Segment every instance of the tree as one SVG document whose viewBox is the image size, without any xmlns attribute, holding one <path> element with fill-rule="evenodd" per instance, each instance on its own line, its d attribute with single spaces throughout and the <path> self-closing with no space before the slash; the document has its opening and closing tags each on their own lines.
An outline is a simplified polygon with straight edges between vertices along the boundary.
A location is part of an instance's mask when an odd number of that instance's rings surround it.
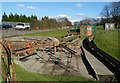
<svg viewBox="0 0 120 83">
<path fill-rule="evenodd" d="M 111 14 L 113 19 L 115 23 L 120 24 L 120 0 L 119 2 L 115 2 L 111 3 Z"/>
<path fill-rule="evenodd" d="M 110 6 L 106 5 L 105 5 L 101 13 L 102 16 L 106 18 L 110 18 L 111 13 L 110 10 Z"/>
<path fill-rule="evenodd" d="M 30 20 L 31 26 L 32 28 L 37 30 L 38 28 L 39 30 L 39 21 L 37 20 L 37 16 L 33 15 L 30 15 L 32 16 L 27 19 Z M 24 18 L 25 18 L 25 17 L 24 16 Z"/>
<path fill-rule="evenodd" d="M 9 21 L 9 19 L 5 12 L 4 13 L 2 16 L 2 21 Z"/>
<path fill-rule="evenodd" d="M 118 2 L 113 2 L 108 5 L 105 5 L 101 13 L 102 17 L 104 17 L 102 20 L 102 22 L 113 22 L 117 24 L 115 25 L 120 25 L 120 1 Z"/>
<path fill-rule="evenodd" d="M 38 30 L 39 28 L 39 21 L 35 19 L 32 19 L 31 24 L 32 29 Z"/>
<path fill-rule="evenodd" d="M 57 20 L 53 18 L 50 18 L 47 16 L 41 18 L 43 19 L 39 20 L 38 20 L 37 16 L 33 15 L 27 17 L 26 15 L 21 15 L 23 14 L 18 15 L 17 13 L 14 14 L 10 13 L 8 17 L 6 14 L 5 12 L 2 16 L 2 21 L 18 22 L 23 22 L 30 23 L 31 24 L 31 28 L 34 29 L 50 29 L 54 28 L 61 27 L 71 26 L 72 25 L 70 21 L 66 18 L 61 18 L 61 19 L 58 23 Z"/>
<path fill-rule="evenodd" d="M 43 30 L 47 28 L 47 24 L 48 18 L 47 16 L 43 17 L 42 16 L 41 23 L 42 25 L 41 26 Z"/>
<path fill-rule="evenodd" d="M 82 23 L 86 25 L 93 24 L 93 22 L 92 18 L 87 18 L 89 17 L 85 18 L 82 20 Z"/>
<path fill-rule="evenodd" d="M 19 20 L 19 15 L 16 13 L 14 16 L 14 22 L 20 21 Z"/>
<path fill-rule="evenodd" d="M 68 17 L 61 17 L 63 18 L 59 18 L 58 21 L 58 25 L 59 27 L 63 27 L 72 26 L 72 23 L 66 18 Z"/>
<path fill-rule="evenodd" d="M 37 21 L 37 16 L 33 15 L 31 15 L 31 19 L 36 19 Z"/>
<path fill-rule="evenodd" d="M 48 21 L 48 28 L 54 28 L 58 27 L 58 23 L 57 23 L 56 19 L 50 18 Z"/>
<path fill-rule="evenodd" d="M 11 12 L 9 15 L 9 20 L 13 22 L 14 22 L 14 16 Z"/>
<path fill-rule="evenodd" d="M 44 18 L 43 16 L 40 22 L 40 28 L 43 29 L 50 29 L 58 27 L 58 21 L 57 23 L 56 19 L 47 17 L 46 15 Z"/>
</svg>

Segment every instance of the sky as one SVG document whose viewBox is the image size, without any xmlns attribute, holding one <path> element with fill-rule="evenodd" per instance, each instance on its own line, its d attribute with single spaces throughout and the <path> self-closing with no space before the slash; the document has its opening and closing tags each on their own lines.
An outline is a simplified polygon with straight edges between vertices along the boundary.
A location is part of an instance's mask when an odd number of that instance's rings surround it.
<svg viewBox="0 0 120 83">
<path fill-rule="evenodd" d="M 0 0 L 3 2 L 19 2 L 17 1 L 24 2 L 111 2 L 115 1 L 115 2 L 120 0 Z"/>
<path fill-rule="evenodd" d="M 111 2 L 2 2 L 2 15 L 4 12 L 9 15 L 11 13 L 15 14 L 16 13 L 20 15 L 21 14 L 28 16 L 33 15 L 35 15 L 39 18 L 37 19 L 41 19 L 44 16 L 48 16 L 52 18 L 59 17 L 59 16 L 63 17 L 67 17 L 71 22 L 76 21 L 82 20 L 83 19 L 87 17 L 94 18 L 100 17 L 100 14 L 104 6 L 110 3 Z"/>
</svg>

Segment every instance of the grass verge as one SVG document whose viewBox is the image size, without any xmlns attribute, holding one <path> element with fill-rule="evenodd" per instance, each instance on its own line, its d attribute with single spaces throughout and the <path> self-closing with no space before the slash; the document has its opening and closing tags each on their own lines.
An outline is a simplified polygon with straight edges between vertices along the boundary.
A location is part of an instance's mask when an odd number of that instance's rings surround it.
<svg viewBox="0 0 120 83">
<path fill-rule="evenodd" d="M 67 34 L 68 30 L 69 29 L 59 29 L 61 30 L 56 30 L 52 31 L 42 32 L 29 34 L 25 34 L 24 36 L 42 36 L 49 37 L 47 36 L 51 37 L 54 37 L 59 39 L 63 36 L 67 35 L 68 33 Z"/>
<path fill-rule="evenodd" d="M 96 37 L 94 41 L 97 46 L 101 49 L 115 58 L 120 61 L 120 52 L 118 50 L 120 46 L 117 45 L 119 45 L 118 40 L 118 30 L 109 30 L 111 31 L 98 30 L 97 33 Z"/>
<path fill-rule="evenodd" d="M 57 76 L 47 75 L 43 74 L 45 75 L 37 73 L 32 73 L 27 71 L 19 66 L 20 65 L 15 64 L 15 69 L 16 77 L 16 81 L 91 81 L 93 80 L 89 80 L 79 76 Z"/>
</svg>

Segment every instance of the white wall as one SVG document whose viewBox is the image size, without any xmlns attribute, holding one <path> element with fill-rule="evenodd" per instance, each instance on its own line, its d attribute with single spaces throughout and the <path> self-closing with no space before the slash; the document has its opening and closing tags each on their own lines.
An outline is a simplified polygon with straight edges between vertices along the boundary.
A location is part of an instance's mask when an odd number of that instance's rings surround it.
<svg viewBox="0 0 120 83">
<path fill-rule="evenodd" d="M 114 23 L 105 23 L 105 30 L 114 30 Z"/>
</svg>

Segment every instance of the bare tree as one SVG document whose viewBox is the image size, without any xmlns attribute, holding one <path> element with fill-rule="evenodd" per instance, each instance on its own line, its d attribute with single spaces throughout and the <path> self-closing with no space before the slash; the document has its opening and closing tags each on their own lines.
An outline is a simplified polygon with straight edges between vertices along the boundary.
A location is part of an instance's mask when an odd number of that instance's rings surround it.
<svg viewBox="0 0 120 83">
<path fill-rule="evenodd" d="M 111 14 L 113 19 L 115 23 L 118 23 L 116 25 L 120 24 L 120 0 L 119 2 L 115 2 L 111 3 Z"/>
<path fill-rule="evenodd" d="M 115 2 L 111 3 L 111 14 L 113 17 L 116 16 L 120 16 L 120 0 L 119 2 Z"/>
<path fill-rule="evenodd" d="M 116 23 L 116 27 L 118 25 L 120 25 L 120 1 L 118 2 L 113 2 L 108 5 L 105 5 L 101 13 L 102 17 L 104 17 L 104 19 L 102 19 L 106 22 L 112 22 Z"/>
<path fill-rule="evenodd" d="M 106 5 L 105 5 L 102 12 L 101 13 L 102 16 L 106 18 L 110 18 L 110 14 L 111 16 L 110 11 L 110 6 Z"/>
<path fill-rule="evenodd" d="M 82 22 L 82 23 L 86 25 L 90 25 L 95 23 L 95 19 L 87 17 L 83 19 Z"/>
</svg>

